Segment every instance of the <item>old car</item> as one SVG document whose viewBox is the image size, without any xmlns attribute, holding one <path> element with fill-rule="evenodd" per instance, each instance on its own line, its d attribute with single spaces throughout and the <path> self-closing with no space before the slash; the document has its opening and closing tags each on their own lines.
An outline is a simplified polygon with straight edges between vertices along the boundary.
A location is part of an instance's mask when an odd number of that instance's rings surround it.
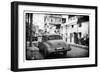
<svg viewBox="0 0 100 73">
<path fill-rule="evenodd" d="M 70 45 L 65 42 L 62 38 L 62 36 L 57 34 L 47 34 L 42 36 L 42 41 L 38 43 L 38 45 L 40 52 L 42 52 L 45 57 L 49 54 L 54 53 L 60 54 L 61 52 L 64 56 L 65 55 L 68 53 L 66 52 L 71 50 Z"/>
</svg>

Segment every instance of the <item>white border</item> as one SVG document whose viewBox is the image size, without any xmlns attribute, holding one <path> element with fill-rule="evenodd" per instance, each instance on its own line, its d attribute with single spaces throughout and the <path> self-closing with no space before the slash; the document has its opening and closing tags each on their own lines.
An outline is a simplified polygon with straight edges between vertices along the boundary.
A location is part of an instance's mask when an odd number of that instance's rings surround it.
<svg viewBox="0 0 100 73">
<path fill-rule="evenodd" d="M 18 8 L 18 22 L 19 20 L 18 25 L 18 36 L 19 34 L 18 39 L 19 37 L 18 42 L 19 40 L 18 45 L 19 45 L 18 48 L 18 68 L 29 68 L 44 67 L 59 66 L 64 66 L 79 65 L 94 64 L 95 64 L 95 44 L 93 43 L 95 40 L 95 10 L 93 9 L 85 9 L 73 8 L 69 8 L 65 7 L 67 8 L 56 7 L 52 7 L 38 6 L 31 6 L 23 5 L 19 5 Z M 80 13 L 89 14 L 90 20 L 90 47 L 89 54 L 89 58 L 74 58 L 60 59 L 44 60 L 37 60 L 27 61 L 23 61 L 25 56 L 23 49 L 25 50 L 25 38 L 24 40 L 25 36 L 24 37 L 25 30 L 25 26 L 23 21 L 24 13 L 23 15 L 24 10 L 31 11 L 29 10 L 36 11 L 45 11 L 43 12 L 47 11 L 50 12 L 48 11 L 54 12 L 58 12 L 63 13 L 61 12 L 68 13 L 73 13 L 71 12 L 75 13 L 82 14 Z"/>
</svg>

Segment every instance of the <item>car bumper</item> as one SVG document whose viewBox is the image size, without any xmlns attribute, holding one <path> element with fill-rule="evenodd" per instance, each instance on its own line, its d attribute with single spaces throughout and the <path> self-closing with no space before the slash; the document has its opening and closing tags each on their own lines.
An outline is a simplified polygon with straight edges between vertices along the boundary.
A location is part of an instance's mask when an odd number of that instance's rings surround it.
<svg viewBox="0 0 100 73">
<path fill-rule="evenodd" d="M 55 49 L 51 51 L 48 51 L 48 53 L 58 53 L 68 51 L 72 50 L 70 49 L 72 48 L 67 49 L 63 48 L 61 49 Z"/>
</svg>

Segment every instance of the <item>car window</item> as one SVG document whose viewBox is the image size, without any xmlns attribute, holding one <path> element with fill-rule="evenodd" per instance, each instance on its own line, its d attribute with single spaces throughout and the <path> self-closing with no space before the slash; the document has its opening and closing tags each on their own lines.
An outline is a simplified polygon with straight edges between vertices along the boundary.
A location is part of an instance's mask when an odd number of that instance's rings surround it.
<svg viewBox="0 0 100 73">
<path fill-rule="evenodd" d="M 48 40 L 58 40 L 63 38 L 59 35 L 50 35 L 52 36 L 48 36 Z"/>
</svg>

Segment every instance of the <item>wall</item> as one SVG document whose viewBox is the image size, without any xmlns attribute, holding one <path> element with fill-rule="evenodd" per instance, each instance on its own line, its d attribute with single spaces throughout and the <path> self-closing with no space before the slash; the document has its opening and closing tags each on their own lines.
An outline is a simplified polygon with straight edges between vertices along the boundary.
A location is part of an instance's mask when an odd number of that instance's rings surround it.
<svg viewBox="0 0 100 73">
<path fill-rule="evenodd" d="M 10 2 L 14 0 L 0 0 L 0 73 L 12 73 L 10 70 L 10 53 L 11 55 L 10 48 L 11 50 L 10 45 L 11 45 L 10 42 L 11 38 L 10 40 L 10 34 L 11 33 L 10 29 L 11 31 L 10 22 L 11 24 L 10 20 L 11 22 L 10 18 L 11 20 L 10 6 Z M 98 6 L 99 12 L 97 13 L 100 13 L 100 8 L 99 10 L 100 6 L 100 0 L 25 0 L 23 1 L 38 2 L 53 3 L 69 4 L 73 4 L 84 5 L 91 5 Z M 100 58 L 97 60 L 99 60 L 98 63 L 99 61 L 99 66 L 97 67 L 85 68 L 81 68 L 67 69 L 51 70 L 39 71 L 35 71 L 35 73 L 62 73 L 60 72 L 67 73 L 92 73 L 90 72 L 95 73 L 100 73 Z M 100 14 L 98 14 L 99 19 L 98 17 L 99 20 L 100 18 Z M 29 72 L 31 73 L 33 73 L 33 71 L 32 71 Z M 100 24 L 99 26 L 98 24 L 98 28 L 99 28 Z M 100 50 L 98 47 L 99 50 L 98 51 L 100 52 Z M 100 31 L 100 29 L 97 30 Z M 100 35 L 97 36 L 100 37 Z M 100 38 L 98 39 L 99 41 L 100 39 Z M 99 53 L 98 55 L 100 55 L 100 53 Z M 25 73 L 30 73 L 28 72 Z M 22 1 L 24 0 L 20 0 Z M 22 71 L 21 73 L 23 73 Z M 100 22 L 98 23 L 99 24 Z"/>
<path fill-rule="evenodd" d="M 44 15 L 42 14 L 33 14 L 33 24 L 38 26 L 40 30 L 41 29 L 44 29 Z M 40 25 L 42 26 L 39 26 Z"/>
<path fill-rule="evenodd" d="M 88 26 L 90 25 L 89 22 L 83 22 L 82 24 L 82 28 L 81 26 L 80 29 L 78 31 L 82 32 L 82 37 L 87 36 L 85 35 L 89 34 L 89 30 L 88 32 L 89 28 Z"/>
</svg>

